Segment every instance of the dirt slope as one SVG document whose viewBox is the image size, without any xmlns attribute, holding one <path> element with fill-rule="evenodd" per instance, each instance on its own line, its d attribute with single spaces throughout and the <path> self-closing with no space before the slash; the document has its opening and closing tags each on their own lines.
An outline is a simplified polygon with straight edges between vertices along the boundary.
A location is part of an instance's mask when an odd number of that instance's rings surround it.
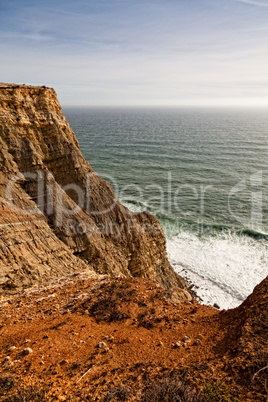
<svg viewBox="0 0 268 402">
<path fill-rule="evenodd" d="M 175 304 L 168 301 L 162 288 L 153 280 L 103 276 L 99 277 L 88 270 L 78 274 L 63 278 L 42 289 L 35 288 L 1 301 L 0 338 L 0 389 L 2 401 L 55 401 L 59 400 L 76 401 L 100 401 L 135 400 L 152 401 L 165 400 L 160 395 L 165 389 L 165 395 L 184 395 L 184 399 L 165 399 L 172 401 L 267 401 L 267 370 L 263 370 L 252 380 L 254 373 L 267 365 L 267 316 L 268 278 L 261 283 L 250 297 L 237 309 L 220 312 L 211 307 L 201 305 L 196 301 Z M 30 353 L 26 355 L 25 348 L 31 348 Z"/>
</svg>

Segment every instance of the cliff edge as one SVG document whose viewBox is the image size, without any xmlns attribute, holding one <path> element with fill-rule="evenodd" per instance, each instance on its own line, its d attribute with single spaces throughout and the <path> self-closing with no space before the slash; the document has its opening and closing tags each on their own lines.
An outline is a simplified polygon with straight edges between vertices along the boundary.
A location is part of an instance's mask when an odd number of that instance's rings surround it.
<svg viewBox="0 0 268 402">
<path fill-rule="evenodd" d="M 174 272 L 167 259 L 165 238 L 159 223 L 150 213 L 132 213 L 118 201 L 111 186 L 97 175 L 82 154 L 76 137 L 63 114 L 54 89 L 41 87 L 0 83 L 0 251 L 0 283 L 2 291 L 47 281 L 86 268 L 101 274 L 122 274 L 127 277 L 139 277 L 155 279 L 168 291 L 178 299 L 190 299 L 185 281 Z"/>
</svg>

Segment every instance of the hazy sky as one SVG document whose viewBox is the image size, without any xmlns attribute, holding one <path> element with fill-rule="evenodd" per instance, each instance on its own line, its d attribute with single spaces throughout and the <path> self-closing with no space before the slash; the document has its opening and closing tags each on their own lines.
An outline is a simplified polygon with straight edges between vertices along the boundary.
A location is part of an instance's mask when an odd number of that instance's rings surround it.
<svg viewBox="0 0 268 402">
<path fill-rule="evenodd" d="M 0 0 L 0 81 L 45 85 L 55 87 L 62 105 L 192 105 L 196 104 L 229 105 L 268 105 L 268 0 L 84 0 Z"/>
</svg>

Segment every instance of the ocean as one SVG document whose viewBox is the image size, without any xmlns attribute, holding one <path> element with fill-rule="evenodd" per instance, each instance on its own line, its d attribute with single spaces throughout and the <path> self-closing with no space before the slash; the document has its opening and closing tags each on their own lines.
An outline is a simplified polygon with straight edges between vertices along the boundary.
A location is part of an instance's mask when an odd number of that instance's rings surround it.
<svg viewBox="0 0 268 402">
<path fill-rule="evenodd" d="M 83 153 L 97 173 L 111 183 L 121 202 L 134 212 L 147 210 L 156 216 L 165 232 L 169 259 L 175 271 L 193 283 L 198 297 L 206 304 L 217 305 L 224 309 L 236 307 L 251 293 L 253 289 L 268 273 L 268 109 L 191 108 L 146 108 L 64 107 L 63 111 L 77 137 Z"/>
</svg>

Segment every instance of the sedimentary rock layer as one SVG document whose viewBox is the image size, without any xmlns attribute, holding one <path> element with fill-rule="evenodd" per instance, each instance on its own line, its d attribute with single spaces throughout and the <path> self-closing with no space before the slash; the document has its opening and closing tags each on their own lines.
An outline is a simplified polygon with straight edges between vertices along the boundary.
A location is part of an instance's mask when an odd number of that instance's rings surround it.
<svg viewBox="0 0 268 402">
<path fill-rule="evenodd" d="M 181 298 L 189 297 L 184 280 L 174 272 L 167 259 L 165 238 L 158 221 L 150 214 L 146 212 L 134 214 L 121 204 L 115 195 L 111 185 L 97 175 L 82 154 L 76 137 L 64 116 L 54 90 L 50 88 L 0 83 L 0 195 L 1 199 L 0 246 L 1 251 L 0 262 L 1 281 L 4 288 L 42 281 L 90 266 L 98 273 L 121 274 L 137 277 L 148 277 L 156 280 L 166 289 L 176 293 Z"/>
</svg>

